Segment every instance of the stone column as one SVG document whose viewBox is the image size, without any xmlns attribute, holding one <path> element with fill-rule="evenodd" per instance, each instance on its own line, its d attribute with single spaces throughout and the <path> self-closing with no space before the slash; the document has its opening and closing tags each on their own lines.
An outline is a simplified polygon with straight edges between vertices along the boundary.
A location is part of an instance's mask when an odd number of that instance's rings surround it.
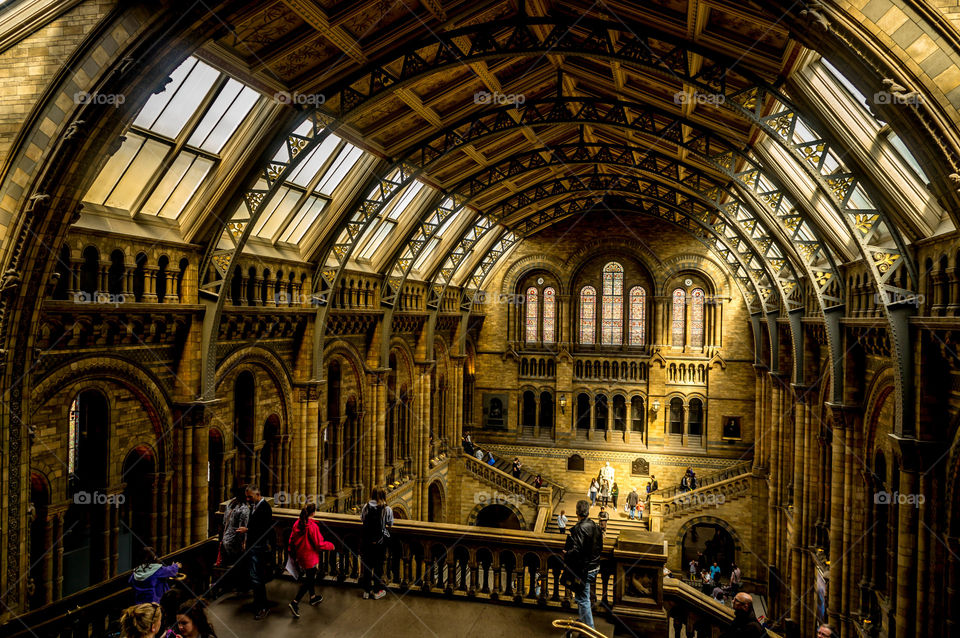
<svg viewBox="0 0 960 638">
<path fill-rule="evenodd" d="M 771 398 L 770 402 L 771 411 L 768 431 L 761 434 L 768 443 L 765 448 L 769 449 L 768 512 L 769 528 L 767 550 L 767 557 L 772 566 L 779 570 L 782 566 L 776 561 L 779 554 L 779 547 L 777 535 L 780 502 L 779 497 L 779 442 L 781 426 L 781 381 L 779 375 L 771 371 L 769 377 Z M 770 599 L 771 606 L 776 603 L 776 599 Z"/>
<path fill-rule="evenodd" d="M 385 445 L 386 395 L 386 372 L 374 374 L 371 380 L 373 392 L 374 402 L 369 411 L 371 432 L 374 440 L 371 449 L 372 456 L 371 460 L 375 466 L 372 475 L 373 485 L 383 485 L 385 477 Z"/>
<path fill-rule="evenodd" d="M 795 406 L 795 425 L 793 469 L 794 492 L 793 497 L 793 523 L 791 529 L 790 546 L 791 550 L 790 565 L 790 618 L 795 626 L 799 625 L 803 607 L 802 602 L 803 593 L 806 589 L 802 580 L 802 572 L 801 565 L 804 559 L 802 533 L 805 523 L 806 512 L 803 506 L 803 488 L 804 448 L 807 407 L 798 396 Z M 804 388 L 795 386 L 794 390 L 797 395 L 802 395 Z"/>
<path fill-rule="evenodd" d="M 299 482 L 304 493 L 311 494 L 322 494 L 319 478 L 319 462 L 322 446 L 319 422 L 319 393 L 317 384 L 308 384 L 299 390 L 300 405 L 302 417 L 299 435 L 298 454 L 302 478 Z"/>
<path fill-rule="evenodd" d="M 827 404 L 832 413 L 832 444 L 829 533 L 830 578 L 828 596 L 828 611 L 831 624 L 840 631 L 842 637 L 847 635 L 845 621 L 846 615 L 843 606 L 843 586 L 847 552 L 843 545 L 844 514 L 846 506 L 844 500 L 846 475 L 845 466 L 847 443 L 847 425 L 845 421 L 844 406 L 837 404 Z"/>
<path fill-rule="evenodd" d="M 145 267 L 144 270 L 144 288 L 143 301 L 149 303 L 157 303 L 158 299 L 156 293 L 156 283 L 157 269 Z"/>
<path fill-rule="evenodd" d="M 59 600 L 62 596 L 63 591 L 64 569 L 63 561 L 64 551 L 64 545 L 63 541 L 65 516 L 65 510 L 60 510 L 53 513 L 53 521 L 55 524 L 54 538 L 56 539 L 56 548 L 54 552 L 54 569 L 53 584 L 51 596 L 51 600 Z"/>
<path fill-rule="evenodd" d="M 625 400 L 625 418 L 624 443 L 630 443 L 630 438 L 632 427 L 632 397 L 626 395 Z"/>
</svg>

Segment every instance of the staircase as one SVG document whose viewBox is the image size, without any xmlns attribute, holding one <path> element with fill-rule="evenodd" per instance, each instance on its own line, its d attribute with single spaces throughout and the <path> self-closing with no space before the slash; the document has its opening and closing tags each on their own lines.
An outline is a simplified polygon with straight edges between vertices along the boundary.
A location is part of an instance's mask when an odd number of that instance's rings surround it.
<svg viewBox="0 0 960 638">
<path fill-rule="evenodd" d="M 615 512 L 611 506 L 606 509 L 609 516 L 607 524 L 607 536 L 614 535 L 625 529 L 644 530 L 649 530 L 649 517 L 645 512 L 643 521 L 635 520 L 631 521 L 628 514 L 622 510 L 623 502 L 618 500 L 620 510 Z M 562 502 L 554 507 L 554 513 L 543 532 L 556 534 L 560 533 L 556 519 L 561 509 L 565 510 L 569 520 L 567 524 L 566 531 L 570 530 L 577 522 L 574 503 L 569 504 Z M 593 506 L 590 511 L 590 518 L 598 522 L 599 506 Z"/>
<path fill-rule="evenodd" d="M 651 530 L 660 532 L 665 522 L 701 511 L 719 507 L 726 503 L 740 499 L 750 494 L 752 477 L 752 461 L 746 461 L 698 479 L 698 488 L 684 493 L 677 487 L 657 491 L 650 496 Z"/>
<path fill-rule="evenodd" d="M 563 487 L 556 483 L 548 480 L 541 475 L 544 487 L 548 487 L 552 489 L 551 500 L 552 503 L 559 503 L 563 496 L 565 491 Z M 494 466 L 492 466 L 512 476 L 512 459 L 502 458 L 498 458 Z M 521 469 L 519 480 L 530 485 L 532 487 L 537 473 L 527 472 L 525 463 Z"/>
</svg>

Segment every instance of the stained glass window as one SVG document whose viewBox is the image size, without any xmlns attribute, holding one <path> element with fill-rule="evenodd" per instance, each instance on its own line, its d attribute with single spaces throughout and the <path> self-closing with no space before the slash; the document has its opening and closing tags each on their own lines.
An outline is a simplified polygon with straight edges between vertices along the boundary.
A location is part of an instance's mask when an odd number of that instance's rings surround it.
<svg viewBox="0 0 960 638">
<path fill-rule="evenodd" d="M 68 474 L 74 474 L 76 470 L 76 465 L 78 445 L 79 427 L 79 396 L 72 402 L 69 413 L 68 446 Z"/>
<path fill-rule="evenodd" d="M 580 343 L 591 345 L 595 342 L 596 315 L 596 290 L 591 286 L 586 286 L 581 290 L 580 301 Z"/>
<path fill-rule="evenodd" d="M 546 287 L 543 292 L 543 343 L 555 343 L 556 300 L 556 295 L 555 290 L 551 287 Z"/>
<path fill-rule="evenodd" d="M 682 346 L 684 342 L 685 318 L 685 291 L 681 289 L 675 289 L 673 293 L 672 322 L 672 342 L 674 346 Z"/>
<path fill-rule="evenodd" d="M 537 341 L 538 331 L 538 290 L 534 287 L 529 287 L 526 292 L 526 342 L 531 343 Z"/>
<path fill-rule="evenodd" d="M 704 343 L 704 290 L 697 288 L 691 292 L 691 346 L 696 347 L 703 347 Z"/>
<path fill-rule="evenodd" d="M 622 345 L 623 323 L 623 267 L 618 263 L 612 262 L 603 267 L 602 327 L 601 336 L 601 343 L 605 345 Z"/>
<path fill-rule="evenodd" d="M 635 286 L 630 290 L 629 301 L 629 345 L 634 346 L 642 346 L 645 342 L 645 290 L 639 286 Z"/>
</svg>

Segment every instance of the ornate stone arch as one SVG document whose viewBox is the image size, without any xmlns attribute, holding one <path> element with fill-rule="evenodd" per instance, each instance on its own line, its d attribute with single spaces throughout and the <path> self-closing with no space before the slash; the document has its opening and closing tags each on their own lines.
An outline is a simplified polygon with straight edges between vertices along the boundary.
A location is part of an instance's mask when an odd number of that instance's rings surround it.
<svg viewBox="0 0 960 638">
<path fill-rule="evenodd" d="M 661 295 L 669 294 L 666 284 L 672 279 L 680 275 L 684 272 L 693 272 L 698 274 L 711 289 L 703 291 L 709 295 L 724 295 L 731 296 L 731 288 L 728 273 L 708 256 L 689 253 L 685 253 L 669 258 L 663 262 L 663 269 L 657 282 L 658 290 L 656 294 Z"/>
<path fill-rule="evenodd" d="M 542 254 L 529 255 L 518 259 L 511 264 L 504 273 L 501 282 L 500 293 L 508 295 L 515 292 L 519 283 L 527 273 L 536 270 L 544 270 L 555 278 L 559 289 L 556 294 L 561 295 L 569 294 L 569 289 L 561 274 L 565 271 L 565 265 L 551 255 Z"/>
<path fill-rule="evenodd" d="M 289 372 L 281 359 L 272 351 L 259 346 L 250 346 L 236 350 L 221 361 L 218 367 L 214 386 L 219 389 L 223 381 L 235 370 L 242 366 L 252 365 L 265 371 L 282 391 L 283 396 L 281 403 L 284 414 L 281 419 L 282 432 L 289 430 L 291 416 L 294 412 L 291 403 L 293 396 L 293 389 Z"/>
<path fill-rule="evenodd" d="M 492 503 L 480 503 L 476 504 L 469 514 L 466 521 L 466 525 L 471 526 L 476 526 L 476 522 L 480 511 L 486 507 L 493 505 L 500 505 L 505 507 L 516 515 L 520 523 L 521 529 L 525 530 L 529 529 L 526 518 L 521 510 L 507 499 L 502 502 Z"/>
<path fill-rule="evenodd" d="M 862 449 L 868 461 L 868 465 L 872 467 L 869 461 L 873 456 L 873 452 L 880 442 L 877 438 L 877 423 L 882 408 L 885 402 L 894 391 L 894 376 L 892 366 L 887 363 L 874 375 L 864 394 L 865 399 L 862 437 Z"/>
<path fill-rule="evenodd" d="M 682 549 L 683 539 L 688 531 L 694 526 L 700 524 L 714 524 L 720 526 L 730 535 L 734 542 L 735 546 L 735 550 L 739 553 L 743 551 L 743 541 L 741 537 L 730 523 L 724 519 L 711 516 L 696 516 L 685 521 L 678 531 L 674 539 L 674 544 L 679 556 Z"/>
</svg>

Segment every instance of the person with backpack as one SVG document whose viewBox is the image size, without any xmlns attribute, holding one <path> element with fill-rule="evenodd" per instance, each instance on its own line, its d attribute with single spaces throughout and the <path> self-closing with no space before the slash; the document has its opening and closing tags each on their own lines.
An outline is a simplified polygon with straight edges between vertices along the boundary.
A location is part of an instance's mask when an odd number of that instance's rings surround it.
<svg viewBox="0 0 960 638">
<path fill-rule="evenodd" d="M 362 542 L 361 557 L 363 572 L 361 584 L 364 588 L 363 598 L 381 599 L 387 594 L 383 580 L 383 574 L 385 555 L 390 536 L 389 529 L 394 522 L 393 511 L 386 503 L 386 490 L 381 487 L 374 487 L 371 493 L 371 500 L 361 509 L 362 533 Z"/>
<path fill-rule="evenodd" d="M 309 604 L 315 606 L 322 602 L 323 596 L 314 592 L 320 557 L 319 551 L 329 551 L 334 549 L 334 545 L 323 539 L 318 524 L 311 518 L 316 511 L 316 504 L 308 503 L 301 511 L 298 521 L 294 524 L 288 543 L 288 548 L 291 555 L 295 560 L 300 571 L 300 586 L 296 595 L 288 605 L 295 619 L 300 617 L 299 602 L 308 591 L 310 593 Z"/>
</svg>

